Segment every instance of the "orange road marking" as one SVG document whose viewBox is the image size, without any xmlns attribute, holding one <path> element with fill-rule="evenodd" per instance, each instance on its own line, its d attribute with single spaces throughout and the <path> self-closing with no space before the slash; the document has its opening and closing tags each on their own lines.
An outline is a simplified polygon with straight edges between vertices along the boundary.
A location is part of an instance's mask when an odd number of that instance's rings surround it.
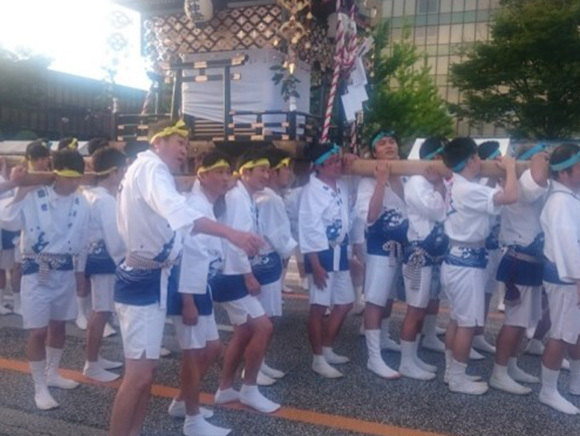
<svg viewBox="0 0 580 436">
<path fill-rule="evenodd" d="M 284 407 L 269 416 L 271 416 L 313 425 L 323 426 L 345 431 L 349 431 L 380 436 L 444 436 L 444 435 L 426 431 L 400 427 L 352 418 L 290 407 Z M 97 382 L 85 378 L 81 372 L 61 368 L 60 373 L 64 376 L 83 384 L 103 386 L 118 389 L 120 385 L 120 380 L 108 383 Z M 0 358 L 0 369 L 14 371 L 29 374 L 30 370 L 27 362 Z M 165 398 L 175 398 L 179 392 L 177 388 L 160 385 L 153 385 L 151 393 L 155 396 Z M 238 403 L 233 403 L 221 407 L 236 410 L 241 410 L 258 413 Z M 201 402 L 209 405 L 213 404 L 213 395 L 208 393 L 200 393 Z"/>
</svg>

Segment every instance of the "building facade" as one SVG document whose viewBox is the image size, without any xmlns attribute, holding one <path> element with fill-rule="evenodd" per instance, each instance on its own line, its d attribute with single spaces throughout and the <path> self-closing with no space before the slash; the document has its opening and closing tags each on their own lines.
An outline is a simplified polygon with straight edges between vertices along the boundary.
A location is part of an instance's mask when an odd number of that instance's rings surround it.
<svg viewBox="0 0 580 436">
<path fill-rule="evenodd" d="M 461 51 L 478 41 L 488 41 L 490 37 L 489 25 L 493 19 L 493 13 L 499 6 L 500 0 L 382 0 L 382 18 L 390 21 L 391 42 L 401 41 L 404 29 L 408 29 L 411 41 L 428 56 L 428 63 L 441 97 L 450 103 L 459 103 L 461 99 L 459 91 L 451 85 L 449 78 L 450 66 L 462 61 Z M 457 118 L 455 128 L 458 135 L 484 136 L 489 137 L 507 135 L 504 131 L 491 125 L 485 125 L 470 127 L 466 121 Z"/>
</svg>

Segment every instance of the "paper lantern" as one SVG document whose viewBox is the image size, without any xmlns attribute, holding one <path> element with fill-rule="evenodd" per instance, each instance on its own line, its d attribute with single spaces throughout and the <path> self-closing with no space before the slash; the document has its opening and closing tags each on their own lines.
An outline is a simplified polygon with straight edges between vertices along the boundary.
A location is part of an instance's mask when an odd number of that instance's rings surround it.
<svg viewBox="0 0 580 436">
<path fill-rule="evenodd" d="M 186 16 L 195 24 L 204 23 L 212 19 L 214 10 L 212 0 L 185 0 L 184 8 Z"/>
</svg>

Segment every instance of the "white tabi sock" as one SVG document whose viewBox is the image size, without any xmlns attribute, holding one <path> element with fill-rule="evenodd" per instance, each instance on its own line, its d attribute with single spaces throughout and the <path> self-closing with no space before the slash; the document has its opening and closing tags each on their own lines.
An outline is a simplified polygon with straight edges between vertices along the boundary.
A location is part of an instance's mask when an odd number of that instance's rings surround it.
<svg viewBox="0 0 580 436">
<path fill-rule="evenodd" d="M 383 318 L 381 322 L 380 337 L 380 345 L 381 349 L 386 349 L 391 351 L 400 352 L 401 350 L 400 345 L 390 337 L 390 333 L 389 329 L 390 323 L 390 317 L 388 318 Z"/>
<path fill-rule="evenodd" d="M 420 335 L 418 335 L 413 343 L 413 353 L 415 364 L 420 368 L 425 371 L 431 372 L 432 373 L 436 373 L 437 369 L 437 367 L 433 365 L 431 365 L 421 360 L 418 355 L 418 349 L 419 345 Z"/>
<path fill-rule="evenodd" d="M 100 365 L 98 361 L 92 362 L 86 361 L 83 370 L 83 375 L 88 378 L 101 382 L 111 382 L 119 378 L 121 375 L 106 370 Z"/>
<path fill-rule="evenodd" d="M 383 378 L 390 379 L 399 378 L 400 374 L 387 365 L 382 358 L 380 346 L 380 330 L 366 330 L 365 333 L 368 355 L 367 368 L 374 373 Z"/>
<path fill-rule="evenodd" d="M 14 305 L 14 313 L 18 315 L 22 315 L 21 302 L 21 297 L 20 293 L 13 293 Z"/>
<path fill-rule="evenodd" d="M 61 376 L 58 371 L 63 351 L 62 349 L 46 347 L 46 355 L 47 359 L 46 370 L 46 377 L 48 386 L 63 389 L 73 389 L 79 386 L 79 383 Z"/>
<path fill-rule="evenodd" d="M 78 328 L 82 330 L 86 330 L 88 325 L 87 312 L 88 297 L 84 297 L 76 296 L 77 304 L 77 313 L 76 324 Z"/>
<path fill-rule="evenodd" d="M 418 366 L 415 359 L 416 355 L 415 342 L 405 341 L 401 339 L 400 343 L 401 347 L 401 363 L 399 369 L 399 373 L 404 376 L 414 379 L 421 380 L 431 380 L 435 378 L 435 374 L 424 370 Z"/>
<path fill-rule="evenodd" d="M 349 362 L 350 360 L 348 357 L 336 354 L 333 350 L 332 347 L 322 347 L 323 355 L 326 361 L 330 364 L 344 364 Z"/>
<path fill-rule="evenodd" d="M 472 381 L 466 374 L 467 364 L 457 361 L 452 356 L 451 360 L 451 364 L 449 372 L 449 390 L 453 392 L 474 395 L 481 395 L 487 392 L 488 388 L 488 383 Z"/>
<path fill-rule="evenodd" d="M 187 415 L 184 422 L 183 429 L 183 434 L 186 436 L 224 436 L 228 435 L 231 431 L 231 429 L 224 428 L 216 426 L 206 421 L 200 412 L 196 415 Z"/>
<path fill-rule="evenodd" d="M 546 367 L 542 363 L 542 385 L 539 396 L 540 402 L 549 406 L 563 413 L 574 415 L 580 413 L 580 410 L 571 403 L 561 396 L 557 389 L 557 384 L 560 371 L 558 370 L 552 370 Z"/>
<path fill-rule="evenodd" d="M 437 315 L 426 314 L 424 318 L 422 330 L 422 335 L 426 337 L 435 337 L 437 336 L 437 332 L 436 325 Z"/>
<path fill-rule="evenodd" d="M 343 377 L 343 374 L 337 370 L 328 363 L 323 355 L 313 355 L 313 360 L 312 364 L 311 369 L 318 374 L 326 378 L 338 378 Z"/>
<path fill-rule="evenodd" d="M 580 360 L 574 360 L 570 359 L 570 379 L 569 392 L 574 395 L 580 395 Z"/>
<path fill-rule="evenodd" d="M 523 383 L 540 383 L 540 379 L 527 373 L 520 369 L 517 365 L 517 357 L 513 357 L 509 359 L 508 368 L 508 373 L 511 378 L 518 382 Z"/>
<path fill-rule="evenodd" d="M 483 334 L 479 335 L 475 335 L 473 339 L 472 345 L 475 349 L 489 353 L 495 354 L 494 353 L 496 352 L 496 348 L 494 346 L 487 342 Z"/>
<path fill-rule="evenodd" d="M 452 350 L 446 348 L 445 353 L 445 366 L 444 379 L 444 383 L 448 384 L 449 382 L 449 370 L 451 366 L 452 354 Z"/>
<path fill-rule="evenodd" d="M 280 404 L 274 402 L 268 399 L 262 395 L 256 385 L 247 385 L 243 384 L 240 393 L 240 402 L 243 404 L 263 413 L 270 413 L 274 412 L 280 408 Z"/>
<path fill-rule="evenodd" d="M 41 410 L 49 410 L 58 407 L 59 405 L 51 395 L 48 389 L 45 372 L 46 370 L 46 359 L 41 361 L 30 361 L 29 363 L 34 384 L 35 394 L 35 402 L 37 407 Z"/>
<path fill-rule="evenodd" d="M 178 418 L 186 418 L 186 408 L 185 401 L 178 401 L 175 397 L 168 408 L 168 412 L 170 416 Z M 212 418 L 214 414 L 212 410 L 203 407 L 199 407 L 199 411 L 201 415 L 204 419 L 208 419 Z"/>
<path fill-rule="evenodd" d="M 541 340 L 536 339 L 532 338 L 529 342 L 524 352 L 527 354 L 533 355 L 542 356 L 544 352 L 544 345 Z"/>
<path fill-rule="evenodd" d="M 234 389 L 235 388 L 230 388 L 222 390 L 218 388 L 214 397 L 215 404 L 224 404 L 237 401 L 239 400 L 239 392 Z"/>
<path fill-rule="evenodd" d="M 500 365 L 495 363 L 491 377 L 489 381 L 489 385 L 495 389 L 502 390 L 502 391 L 517 395 L 525 395 L 530 393 L 533 391 L 529 388 L 521 385 L 515 381 L 509 376 L 508 371 L 508 367 Z"/>
<path fill-rule="evenodd" d="M 272 368 L 265 363 L 265 360 L 263 360 L 260 369 L 260 371 L 269 377 L 276 379 L 278 379 L 283 378 L 286 374 L 283 372 L 279 370 Z"/>
<path fill-rule="evenodd" d="M 11 311 L 8 307 L 4 306 L 4 294 L 5 290 L 4 289 L 0 289 L 0 315 L 7 315 L 12 313 L 12 309 Z"/>
</svg>

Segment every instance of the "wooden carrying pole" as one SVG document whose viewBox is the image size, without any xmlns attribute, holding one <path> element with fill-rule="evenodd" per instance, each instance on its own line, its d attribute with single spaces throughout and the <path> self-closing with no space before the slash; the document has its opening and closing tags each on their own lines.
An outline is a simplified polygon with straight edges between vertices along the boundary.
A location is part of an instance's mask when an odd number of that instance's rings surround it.
<svg viewBox="0 0 580 436">
<path fill-rule="evenodd" d="M 440 173 L 443 176 L 450 174 L 450 170 L 446 168 L 442 161 L 429 161 L 411 160 L 389 161 L 384 161 L 357 159 L 347 171 L 350 174 L 355 175 L 372 177 L 378 164 L 384 162 L 388 162 L 390 167 L 390 173 L 394 175 L 407 176 L 424 174 L 427 167 L 434 166 Z M 497 162 L 491 161 L 482 161 L 481 176 L 486 177 L 500 178 L 505 176 L 505 171 L 498 166 Z M 516 162 L 516 170 L 518 179 L 524 171 L 529 167 L 529 162 Z"/>
<path fill-rule="evenodd" d="M 355 161 L 347 172 L 353 175 L 366 176 L 373 177 L 377 165 L 383 162 L 388 162 L 390 166 L 390 170 L 391 174 L 405 176 L 424 174 L 427 167 L 432 166 L 438 169 L 443 176 L 449 175 L 450 172 L 441 161 L 421 161 L 417 160 L 383 161 L 359 159 Z M 34 172 L 26 175 L 21 184 L 24 186 L 41 185 L 51 184 L 54 180 L 54 174 L 49 172 Z M 482 164 L 481 176 L 498 178 L 504 176 L 505 172 L 498 166 L 496 162 L 488 161 L 483 161 Z M 195 175 L 191 174 L 184 174 L 175 176 L 177 186 L 179 191 L 184 191 L 190 189 L 195 179 Z M 95 185 L 97 178 L 95 173 L 88 172 L 83 176 L 82 185 Z M 516 171 L 518 178 L 529 166 L 529 162 L 516 162 Z"/>
</svg>

